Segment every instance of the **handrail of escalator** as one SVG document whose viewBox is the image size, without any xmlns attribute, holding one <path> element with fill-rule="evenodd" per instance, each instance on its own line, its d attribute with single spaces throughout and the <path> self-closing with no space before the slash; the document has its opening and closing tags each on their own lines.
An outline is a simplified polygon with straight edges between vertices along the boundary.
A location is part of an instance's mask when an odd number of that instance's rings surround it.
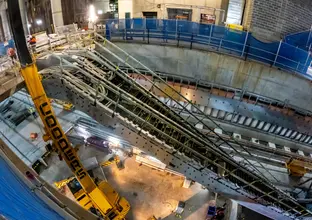
<svg viewBox="0 0 312 220">
<path fill-rule="evenodd" d="M 237 154 L 239 152 L 234 148 L 225 140 L 218 134 L 214 132 L 215 131 L 205 124 L 204 119 L 207 119 L 213 123 L 217 127 L 221 129 L 226 132 L 226 131 L 219 126 L 215 121 L 206 115 L 195 105 L 180 93 L 173 88 L 173 87 L 168 84 L 157 74 L 141 63 L 129 54 L 123 50 L 100 35 L 96 34 L 96 36 L 100 37 L 104 41 L 104 45 L 107 44 L 117 49 L 123 53 L 127 56 L 125 60 L 119 57 L 111 51 L 103 46 L 97 42 L 93 42 L 100 47 L 113 56 L 121 62 L 122 62 L 135 71 L 143 76 L 147 80 L 151 82 L 154 86 L 165 94 L 169 97 L 172 97 L 166 92 L 165 92 L 149 79 L 144 76 L 146 75 L 141 74 L 139 70 L 131 66 L 128 62 L 129 58 L 133 60 L 144 68 L 149 72 L 156 78 L 166 85 L 172 91 L 181 98 L 188 104 L 185 106 L 178 102 L 176 102 L 181 108 L 185 110 L 194 118 L 198 121 L 194 124 L 202 123 L 221 140 L 234 150 Z M 243 157 L 243 161 L 254 169 L 258 174 L 263 176 L 269 183 L 271 181 L 267 178 L 261 173 L 259 169 L 254 166 L 249 160 Z M 198 119 L 198 117 L 186 108 L 189 104 L 194 110 L 195 108 L 197 112 L 201 112 L 204 117 L 202 119 Z M 270 173 L 260 162 L 256 161 L 262 169 L 266 170 L 266 172 L 272 176 L 272 178 L 277 180 L 275 176 Z M 188 123 L 191 128 L 198 132 L 197 133 L 205 138 L 195 126 Z M 248 155 L 252 156 L 250 152 L 243 146 L 236 142 Z M 217 146 L 216 150 L 220 150 Z M 235 139 L 232 140 L 236 143 Z"/>
</svg>

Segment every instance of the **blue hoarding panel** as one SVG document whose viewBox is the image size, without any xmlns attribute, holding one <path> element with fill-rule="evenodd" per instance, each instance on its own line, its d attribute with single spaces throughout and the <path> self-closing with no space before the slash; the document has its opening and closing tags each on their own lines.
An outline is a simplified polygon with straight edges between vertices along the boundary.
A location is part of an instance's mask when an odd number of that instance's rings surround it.
<svg viewBox="0 0 312 220">
<path fill-rule="evenodd" d="M 257 40 L 251 33 L 225 28 L 227 27 L 208 24 L 204 24 L 183 20 L 153 19 L 136 18 L 126 22 L 122 19 L 115 21 L 109 20 L 105 22 L 109 24 L 107 28 L 111 28 L 108 37 L 114 37 L 118 38 L 124 35 L 122 31 L 127 27 L 127 40 L 132 40 L 134 36 L 145 41 L 152 39 L 163 39 L 164 42 L 168 42 L 168 40 L 176 40 L 178 45 L 180 41 L 188 42 L 191 48 L 191 44 L 205 45 L 209 45 L 210 49 L 233 55 L 239 56 L 245 59 L 250 59 L 281 68 L 285 70 L 293 71 L 305 74 L 311 62 L 311 58 L 309 52 L 300 48 L 312 43 L 312 34 L 310 37 L 308 32 L 304 32 L 293 35 L 290 35 L 285 38 L 286 43 L 274 42 L 268 43 Z M 116 23 L 118 23 L 118 32 L 116 31 Z"/>
<path fill-rule="evenodd" d="M 53 210 L 34 194 L 15 174 L 11 169 L 7 163 L 0 156 L 0 212 L 5 218 L 15 220 L 53 220 L 59 220 L 63 218 Z"/>
</svg>

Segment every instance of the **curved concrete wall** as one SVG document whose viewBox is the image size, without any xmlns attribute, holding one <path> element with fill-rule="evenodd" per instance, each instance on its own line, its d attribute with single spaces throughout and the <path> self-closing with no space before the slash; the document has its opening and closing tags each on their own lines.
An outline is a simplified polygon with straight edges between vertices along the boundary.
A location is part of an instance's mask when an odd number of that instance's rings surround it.
<svg viewBox="0 0 312 220">
<path fill-rule="evenodd" d="M 143 44 L 115 43 L 119 46 L 135 57 L 153 70 L 168 73 L 177 74 L 194 78 L 198 80 L 205 80 L 236 88 L 242 88 L 246 90 L 260 95 L 279 100 L 286 103 L 289 103 L 300 108 L 312 111 L 312 85 L 310 81 L 297 75 L 279 70 L 253 61 L 246 61 L 227 55 L 219 54 L 212 52 L 193 50 L 168 46 L 149 45 Z"/>
</svg>

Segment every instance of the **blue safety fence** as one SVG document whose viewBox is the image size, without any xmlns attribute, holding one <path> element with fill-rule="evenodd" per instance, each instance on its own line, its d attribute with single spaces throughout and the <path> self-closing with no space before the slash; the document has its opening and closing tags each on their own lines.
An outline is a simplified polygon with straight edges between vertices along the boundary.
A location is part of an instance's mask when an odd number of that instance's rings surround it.
<svg viewBox="0 0 312 220">
<path fill-rule="evenodd" d="M 245 56 L 246 56 L 250 59 L 251 59 L 272 65 L 274 65 L 274 62 L 277 56 L 275 55 L 277 54 L 280 43 L 281 42 L 265 43 L 258 40 L 250 34 L 247 41 L 247 45 L 245 51 Z"/>
<path fill-rule="evenodd" d="M 57 220 L 64 219 L 60 215 L 53 210 L 29 189 L 27 185 L 17 176 L 11 168 L 1 156 L 0 159 L 0 214 L 6 218 L 4 219 L 17 220 L 44 220 L 42 219 L 51 220 Z"/>
<path fill-rule="evenodd" d="M 293 34 L 288 35 L 284 37 L 284 42 L 307 51 L 309 50 L 310 46 L 312 43 L 312 33 L 309 29 L 309 31 L 306 31 Z"/>
<path fill-rule="evenodd" d="M 282 43 L 279 52 L 279 56 L 277 56 L 276 65 L 277 66 L 284 69 L 296 70 L 296 72 L 305 73 L 306 73 L 308 67 L 307 63 L 311 64 L 311 59 L 310 54 L 303 50 L 286 43 Z"/>
<path fill-rule="evenodd" d="M 243 59 L 250 59 L 264 63 L 286 70 L 299 73 L 311 78 L 311 76 L 306 74 L 311 62 L 311 57 L 308 51 L 306 51 L 287 42 L 277 42 L 267 43 L 259 41 L 248 32 L 235 30 L 222 26 L 213 25 L 181 20 L 155 19 L 149 19 L 135 18 L 133 19 L 118 19 L 106 20 L 106 37 L 110 40 L 115 40 L 142 41 L 148 43 L 162 43 L 175 44 L 183 46 L 189 45 L 191 49 L 194 48 L 212 50 L 241 57 Z"/>
</svg>

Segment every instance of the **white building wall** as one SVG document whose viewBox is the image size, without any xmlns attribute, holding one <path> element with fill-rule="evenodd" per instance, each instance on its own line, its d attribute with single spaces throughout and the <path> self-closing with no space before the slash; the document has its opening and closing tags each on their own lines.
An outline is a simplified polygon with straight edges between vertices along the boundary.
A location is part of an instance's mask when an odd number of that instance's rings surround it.
<svg viewBox="0 0 312 220">
<path fill-rule="evenodd" d="M 119 8 L 125 8 L 131 5 L 122 5 L 126 2 L 133 2 L 132 6 L 133 10 L 133 14 L 131 16 L 135 18 L 139 17 L 143 17 L 143 12 L 157 12 L 157 19 L 167 19 L 168 17 L 167 12 L 167 8 L 177 8 L 192 9 L 192 21 L 196 22 L 200 22 L 200 13 L 207 14 L 211 14 L 216 16 L 216 24 L 220 24 L 225 18 L 225 13 L 222 8 L 225 1 L 228 2 L 228 0 L 195 0 L 197 1 L 191 0 L 119 0 Z M 120 19 L 125 14 L 119 14 Z"/>
<path fill-rule="evenodd" d="M 55 27 L 63 26 L 64 25 L 62 9 L 61 0 L 50 0 L 51 3 L 52 15 L 53 22 Z"/>
<path fill-rule="evenodd" d="M 125 17 L 125 13 L 129 12 L 131 16 L 132 17 L 130 18 L 137 17 L 133 15 L 133 8 L 134 6 L 133 1 L 135 0 L 119 0 L 118 3 L 118 9 L 119 19 L 124 19 Z"/>
</svg>

